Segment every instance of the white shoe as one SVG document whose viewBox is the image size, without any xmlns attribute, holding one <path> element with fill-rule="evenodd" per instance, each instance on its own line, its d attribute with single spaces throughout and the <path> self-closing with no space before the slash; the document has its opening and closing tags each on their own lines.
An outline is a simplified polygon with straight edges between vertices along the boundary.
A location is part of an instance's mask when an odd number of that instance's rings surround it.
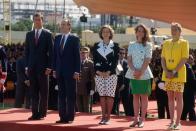
<svg viewBox="0 0 196 131">
<path fill-rule="evenodd" d="M 129 127 L 134 127 L 140 123 L 137 121 L 133 121 Z"/>
<path fill-rule="evenodd" d="M 138 126 L 138 128 L 143 128 L 144 126 L 144 122 L 143 121 L 139 121 Z"/>
<path fill-rule="evenodd" d="M 170 124 L 168 128 L 169 130 L 173 130 L 175 126 L 175 123 L 173 122 L 171 123 Z"/>
<path fill-rule="evenodd" d="M 102 119 L 99 123 L 100 125 L 104 125 L 105 123 L 105 119 Z"/>
<path fill-rule="evenodd" d="M 109 120 L 105 120 L 104 123 L 104 125 L 109 125 L 109 123 L 110 125 Z"/>
<path fill-rule="evenodd" d="M 174 130 L 180 130 L 181 128 L 181 124 L 179 122 L 179 124 L 174 126 Z"/>
</svg>

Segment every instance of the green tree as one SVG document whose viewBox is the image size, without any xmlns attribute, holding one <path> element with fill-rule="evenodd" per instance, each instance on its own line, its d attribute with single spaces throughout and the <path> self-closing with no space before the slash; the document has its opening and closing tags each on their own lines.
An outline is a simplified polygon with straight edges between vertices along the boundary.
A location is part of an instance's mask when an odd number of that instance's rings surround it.
<svg viewBox="0 0 196 131">
<path fill-rule="evenodd" d="M 12 30 L 15 31 L 27 31 L 31 30 L 32 26 L 32 20 L 28 19 L 24 19 L 19 21 L 14 24 L 12 24 Z"/>
</svg>

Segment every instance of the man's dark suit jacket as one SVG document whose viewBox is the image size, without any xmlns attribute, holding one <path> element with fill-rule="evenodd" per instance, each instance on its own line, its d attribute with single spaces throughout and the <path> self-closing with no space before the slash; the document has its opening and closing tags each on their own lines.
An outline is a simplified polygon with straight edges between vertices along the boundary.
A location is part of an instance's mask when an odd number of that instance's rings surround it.
<svg viewBox="0 0 196 131">
<path fill-rule="evenodd" d="M 58 107 L 60 119 L 62 121 L 67 121 L 65 122 L 73 121 L 74 119 L 75 114 L 76 96 L 76 81 L 73 77 L 75 72 L 78 73 L 80 73 L 80 45 L 79 38 L 71 34 L 69 34 L 66 41 L 62 52 L 61 46 L 61 43 L 62 35 L 57 35 L 55 38 L 54 54 L 53 59 L 53 70 L 56 71 L 56 75 L 58 86 L 58 101 L 59 99 L 58 105 L 59 103 Z"/>
<path fill-rule="evenodd" d="M 28 67 L 29 78 L 30 82 L 30 87 L 32 90 L 32 115 L 33 119 L 39 119 L 45 117 L 47 112 L 48 100 L 48 96 L 49 80 L 47 75 L 45 75 L 45 72 L 47 68 L 52 68 L 52 61 L 53 43 L 53 39 L 52 35 L 48 30 L 44 29 L 42 29 L 42 31 L 38 39 L 38 43 L 35 43 L 35 30 L 30 31 L 26 34 L 26 38 L 25 45 L 26 43 L 25 49 L 25 53 L 26 67 Z"/>
<path fill-rule="evenodd" d="M 26 63 L 26 67 L 27 65 L 28 69 L 33 69 L 37 71 L 37 72 L 41 72 L 45 71 L 46 68 L 52 68 L 52 60 L 53 42 L 52 35 L 48 30 L 44 29 L 42 29 L 42 31 L 40 35 L 38 40 L 38 44 L 36 46 L 35 41 L 35 30 L 31 31 L 26 34 L 26 40 L 25 44 L 26 44 L 25 49 Z"/>
<path fill-rule="evenodd" d="M 71 34 L 70 33 L 66 41 L 62 55 L 60 52 L 60 44 L 62 36 L 63 35 L 59 35 L 55 37 L 54 53 L 53 60 L 53 69 L 56 71 L 57 79 L 62 72 L 62 74 L 63 76 L 67 78 L 72 78 L 74 74 L 74 72 L 76 72 L 80 73 L 80 54 L 79 50 L 80 46 L 79 43 L 79 38 Z"/>
<path fill-rule="evenodd" d="M 186 63 L 185 66 L 186 64 L 187 82 L 186 82 L 184 87 L 183 100 L 184 102 L 183 109 L 181 117 L 182 120 L 186 120 L 188 113 L 189 115 L 189 120 L 191 121 L 195 121 L 196 119 L 195 104 L 195 99 L 194 95 L 196 88 L 195 89 L 196 81 L 195 76 L 192 68 L 190 64 Z"/>
</svg>

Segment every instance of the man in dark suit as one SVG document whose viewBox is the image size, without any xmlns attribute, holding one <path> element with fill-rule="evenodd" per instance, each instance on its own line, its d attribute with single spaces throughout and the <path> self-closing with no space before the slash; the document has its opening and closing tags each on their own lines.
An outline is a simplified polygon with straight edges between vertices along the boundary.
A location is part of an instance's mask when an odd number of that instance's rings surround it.
<svg viewBox="0 0 196 131">
<path fill-rule="evenodd" d="M 196 81 L 194 73 L 191 66 L 194 64 L 194 59 L 192 55 L 189 55 L 189 58 L 186 64 L 184 65 L 186 65 L 187 77 L 187 83 L 186 81 L 183 95 L 184 106 L 183 104 L 183 109 L 181 117 L 181 120 L 185 120 L 187 119 L 187 115 L 189 115 L 189 120 L 192 121 L 196 121 L 195 103 L 195 97 L 194 97 Z"/>
<path fill-rule="evenodd" d="M 26 70 L 28 70 L 28 72 L 30 83 L 30 87 L 32 90 L 32 116 L 28 118 L 30 119 L 28 120 L 39 120 L 45 117 L 46 117 L 47 112 L 48 94 L 49 79 L 48 76 L 50 74 L 52 66 L 52 61 L 53 41 L 52 34 L 47 30 L 43 28 L 43 17 L 41 14 L 37 13 L 33 16 L 34 28 L 34 30 L 30 31 L 26 34 L 25 48 Z"/>
<path fill-rule="evenodd" d="M 55 39 L 54 53 L 53 64 L 53 76 L 57 78 L 58 88 L 58 101 L 59 99 L 58 108 L 59 112 L 60 120 L 56 121 L 56 123 L 69 123 L 73 121 L 74 119 L 75 114 L 76 96 L 76 82 L 79 78 L 80 68 L 80 46 L 79 37 L 75 36 L 70 33 L 71 29 L 71 23 L 69 19 L 63 19 L 61 23 L 61 30 L 62 34 L 56 36 Z"/>
<path fill-rule="evenodd" d="M 90 105 L 92 102 L 90 103 L 91 98 L 93 97 L 95 84 L 94 81 L 94 69 L 92 60 L 89 59 L 89 57 L 90 49 L 87 47 L 81 47 L 80 51 L 81 61 L 81 69 L 80 78 L 77 82 L 77 108 L 79 112 L 85 112 L 89 113 L 90 111 Z"/>
<path fill-rule="evenodd" d="M 30 108 L 31 98 L 31 92 L 30 88 L 28 84 L 29 83 L 28 80 L 29 82 L 27 75 L 25 73 L 25 59 L 23 54 L 22 52 L 16 62 L 16 67 L 17 81 L 16 86 L 15 99 L 15 103 L 14 107 L 17 108 L 22 108 L 22 106 L 25 100 L 25 108 L 29 109 Z"/>
<path fill-rule="evenodd" d="M 114 102 L 113 106 L 112 113 L 115 114 L 119 115 L 119 108 L 121 99 L 122 99 L 122 103 L 124 108 L 125 114 L 127 116 L 132 116 L 134 115 L 133 106 L 133 97 L 131 93 L 131 90 L 129 85 L 129 81 L 126 77 L 125 79 L 125 75 L 128 69 L 127 60 L 125 58 L 126 51 L 125 48 L 120 48 L 119 57 L 118 63 L 116 71 L 118 76 L 117 86 L 115 94 Z"/>
</svg>

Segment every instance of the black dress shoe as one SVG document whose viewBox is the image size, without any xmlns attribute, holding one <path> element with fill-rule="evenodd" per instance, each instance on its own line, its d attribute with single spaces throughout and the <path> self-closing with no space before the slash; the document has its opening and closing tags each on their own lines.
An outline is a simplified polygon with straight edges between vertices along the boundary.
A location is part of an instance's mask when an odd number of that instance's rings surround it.
<svg viewBox="0 0 196 131">
<path fill-rule="evenodd" d="M 46 115 L 40 115 L 40 118 L 42 118 L 46 117 Z"/>
<path fill-rule="evenodd" d="M 38 116 L 32 116 L 27 119 L 29 120 L 40 120 L 42 119 Z"/>
<path fill-rule="evenodd" d="M 59 120 L 57 121 L 56 122 L 56 123 L 63 124 L 68 124 L 70 122 L 66 120 Z"/>
</svg>

